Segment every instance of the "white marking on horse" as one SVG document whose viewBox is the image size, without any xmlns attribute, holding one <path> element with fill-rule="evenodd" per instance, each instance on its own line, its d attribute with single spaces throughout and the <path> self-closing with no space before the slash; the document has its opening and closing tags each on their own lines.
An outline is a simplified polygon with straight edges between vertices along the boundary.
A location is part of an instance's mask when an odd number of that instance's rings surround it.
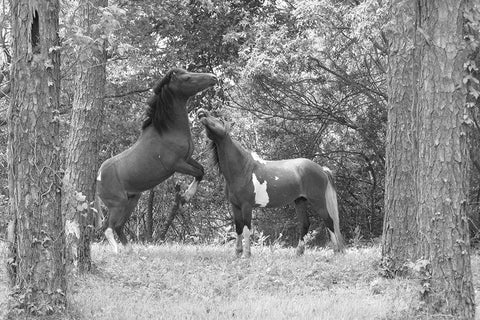
<svg viewBox="0 0 480 320">
<path fill-rule="evenodd" d="M 252 179 L 254 188 L 255 198 L 255 203 L 261 206 L 261 207 L 265 207 L 269 202 L 269 197 L 267 191 L 267 180 L 262 183 L 260 183 L 255 174 L 256 173 L 252 173 Z"/>
<path fill-rule="evenodd" d="M 105 232 L 105 235 L 108 241 L 113 248 L 115 253 L 118 253 L 118 246 L 114 238 L 113 231 L 111 228 L 107 228 Z"/>
<path fill-rule="evenodd" d="M 279 180 L 279 177 L 275 176 L 275 179 L 276 181 Z"/>
<path fill-rule="evenodd" d="M 236 247 L 236 255 L 240 257 L 243 251 L 242 243 L 243 239 L 243 235 L 241 234 L 237 234 Z"/>
<path fill-rule="evenodd" d="M 303 240 L 299 240 L 299 242 L 296 250 L 296 254 L 299 256 L 304 254 L 305 248 L 305 242 Z"/>
<path fill-rule="evenodd" d="M 189 186 L 187 190 L 186 190 L 184 194 L 184 198 L 186 202 L 189 202 L 195 193 L 196 193 L 198 185 L 198 180 L 195 179 Z"/>
<path fill-rule="evenodd" d="M 97 181 L 101 181 L 101 171 L 99 171 L 96 179 Z"/>
<path fill-rule="evenodd" d="M 258 162 L 264 164 L 268 162 L 266 161 L 260 157 L 257 153 L 253 152 L 251 154 L 254 160 Z"/>
<path fill-rule="evenodd" d="M 245 248 L 244 253 L 245 257 L 250 257 L 251 253 L 250 242 L 250 231 L 248 227 L 246 226 L 244 226 L 243 231 L 242 233 L 245 241 Z"/>
</svg>

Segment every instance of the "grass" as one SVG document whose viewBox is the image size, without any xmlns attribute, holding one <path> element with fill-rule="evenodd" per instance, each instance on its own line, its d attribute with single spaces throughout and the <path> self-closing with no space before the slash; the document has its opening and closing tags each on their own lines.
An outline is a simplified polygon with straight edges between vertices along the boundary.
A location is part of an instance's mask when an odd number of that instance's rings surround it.
<svg viewBox="0 0 480 320">
<path fill-rule="evenodd" d="M 92 253 L 96 269 L 93 273 L 75 278 L 70 288 L 70 308 L 76 319 L 109 319 L 280 319 L 370 319 L 429 319 L 414 314 L 418 302 L 419 284 L 413 279 L 385 279 L 379 276 L 378 264 L 380 256 L 379 247 L 359 248 L 350 248 L 345 255 L 334 255 L 331 250 L 309 249 L 303 257 L 295 256 L 293 248 L 284 248 L 255 246 L 252 251 L 253 255 L 251 259 L 236 259 L 232 246 L 191 245 L 169 244 L 154 246 L 133 245 L 133 250 L 115 255 L 106 244 L 93 244 Z M 0 310 L 5 309 L 1 299 L 7 300 L 6 276 L 2 274 L 0 278 Z M 472 270 L 477 273 L 479 262 L 478 256 L 474 256 Z M 479 288 L 479 275 L 475 274 L 476 288 Z"/>
<path fill-rule="evenodd" d="M 403 314 L 414 301 L 416 294 L 414 281 L 385 280 L 379 277 L 377 268 L 379 257 L 378 248 L 350 249 L 346 255 L 335 255 L 329 250 L 310 250 L 302 257 L 295 257 L 293 249 L 276 249 L 268 247 L 255 247 L 251 259 L 235 259 L 233 247 L 217 246 L 200 246 L 171 244 L 160 246 L 133 246 L 133 252 L 114 256 L 108 246 L 94 245 L 93 257 L 98 269 L 96 273 L 78 279 L 72 298 L 78 313 L 93 319 L 336 319 L 391 319 L 396 314 Z"/>
</svg>

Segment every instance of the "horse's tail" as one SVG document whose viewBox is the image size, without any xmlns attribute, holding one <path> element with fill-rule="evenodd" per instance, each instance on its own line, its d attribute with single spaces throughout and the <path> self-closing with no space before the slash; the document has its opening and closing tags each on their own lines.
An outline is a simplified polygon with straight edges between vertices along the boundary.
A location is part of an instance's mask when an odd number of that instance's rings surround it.
<svg viewBox="0 0 480 320">
<path fill-rule="evenodd" d="M 328 167 L 323 167 L 323 169 L 326 174 L 328 178 L 328 181 L 325 193 L 326 203 L 327 210 L 330 217 L 333 221 L 334 233 L 336 240 L 337 250 L 344 253 L 344 242 L 340 230 L 339 214 L 338 210 L 337 195 L 335 188 L 335 185 L 332 171 Z"/>
</svg>

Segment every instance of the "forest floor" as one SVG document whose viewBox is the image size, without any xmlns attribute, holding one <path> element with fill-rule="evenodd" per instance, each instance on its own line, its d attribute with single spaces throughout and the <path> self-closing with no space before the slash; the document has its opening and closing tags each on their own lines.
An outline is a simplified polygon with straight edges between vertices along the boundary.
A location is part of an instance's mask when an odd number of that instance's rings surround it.
<svg viewBox="0 0 480 320">
<path fill-rule="evenodd" d="M 319 319 L 323 320 L 358 319 L 443 319 L 419 312 L 420 280 L 413 278 L 387 279 L 381 276 L 379 247 L 349 248 L 345 255 L 334 255 L 330 249 L 307 249 L 304 256 L 297 258 L 293 248 L 281 248 L 273 246 L 253 246 L 251 259 L 235 259 L 232 245 L 219 246 L 201 245 L 169 244 L 154 246 L 133 245 L 133 250 L 115 255 L 107 244 L 94 244 L 92 250 L 95 272 L 75 279 L 69 289 L 71 319 L 143 319 Z M 5 272 L 0 272 L 0 319 L 6 304 L 8 289 Z M 480 257 L 476 254 L 472 259 L 477 301 L 480 288 Z M 0 245 L 0 253 L 5 256 L 5 246 Z"/>
</svg>

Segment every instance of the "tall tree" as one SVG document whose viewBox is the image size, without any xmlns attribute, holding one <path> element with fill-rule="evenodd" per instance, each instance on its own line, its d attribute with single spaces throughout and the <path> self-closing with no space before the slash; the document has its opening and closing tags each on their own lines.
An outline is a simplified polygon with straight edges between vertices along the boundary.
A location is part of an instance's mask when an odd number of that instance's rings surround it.
<svg viewBox="0 0 480 320">
<path fill-rule="evenodd" d="M 418 78 L 419 66 L 419 54 L 417 48 L 414 44 L 416 31 L 414 27 L 415 15 L 415 3 L 410 1 L 402 4 L 395 3 L 391 6 L 390 45 L 388 67 L 388 90 L 389 102 L 387 107 L 388 113 L 388 124 L 386 142 L 385 213 L 384 218 L 382 252 L 384 267 L 390 272 L 399 273 L 409 259 L 419 256 L 418 247 L 418 231 L 417 216 L 418 206 L 417 191 L 415 183 L 415 169 L 418 158 L 417 124 L 411 120 L 419 121 L 415 116 L 418 103 L 418 87 L 413 85 L 413 79 Z"/>
<path fill-rule="evenodd" d="M 474 319 L 474 296 L 470 260 L 467 216 L 468 170 L 470 162 L 467 141 L 467 127 L 464 122 L 467 114 L 463 67 L 468 55 L 463 32 L 465 10 L 470 8 L 471 2 L 451 0 L 436 3 L 424 1 L 406 2 L 396 0 L 392 2 L 395 29 L 400 31 L 393 38 L 390 54 L 389 91 L 390 95 L 389 118 L 388 159 L 386 193 L 386 209 L 390 211 L 386 214 L 383 253 L 387 258 L 391 258 L 397 268 L 408 259 L 415 261 L 421 259 L 425 269 L 426 290 L 423 297 L 429 312 L 451 315 L 457 319 Z M 398 246 L 393 242 L 412 240 L 408 245 Z"/>
<path fill-rule="evenodd" d="M 90 270 L 91 266 L 90 247 L 90 240 L 93 229 L 93 215 L 89 203 L 94 201 L 96 170 L 98 159 L 98 143 L 105 90 L 105 71 L 106 57 L 103 33 L 100 23 L 102 17 L 101 8 L 107 5 L 107 0 L 95 0 L 86 2 L 80 1 L 76 14 L 77 40 L 74 44 L 77 59 L 76 66 L 74 98 L 70 129 L 66 147 L 65 174 L 63 180 L 63 189 L 62 208 L 65 218 L 65 226 L 67 245 L 67 260 L 72 272 L 81 272 Z"/>
<path fill-rule="evenodd" d="M 61 200 L 59 170 L 58 116 L 60 76 L 59 35 L 59 0 L 14 0 L 12 3 L 13 56 L 12 63 L 12 96 L 9 114 L 9 139 L 8 146 L 10 210 L 15 223 L 14 242 L 11 248 L 9 263 L 14 291 L 10 310 L 13 315 L 18 308 L 29 314 L 43 315 L 59 312 L 65 308 L 66 304 L 65 292 L 66 288 L 64 258 L 64 236 L 61 210 L 60 206 Z"/>
<path fill-rule="evenodd" d="M 467 90 L 463 83 L 464 73 L 463 66 L 468 56 L 463 32 L 464 24 L 464 11 L 472 4 L 467 1 L 450 0 L 436 3 L 419 2 L 417 17 L 418 27 L 425 32 L 418 46 L 421 52 L 419 81 L 421 93 L 418 100 L 419 140 L 418 186 L 420 243 L 422 256 L 429 258 L 432 278 L 431 289 L 425 298 L 432 311 L 453 315 L 458 319 L 474 319 L 474 291 L 472 281 L 467 211 L 470 160 L 467 139 L 468 135 L 464 117 L 468 114 L 466 103 Z"/>
</svg>

